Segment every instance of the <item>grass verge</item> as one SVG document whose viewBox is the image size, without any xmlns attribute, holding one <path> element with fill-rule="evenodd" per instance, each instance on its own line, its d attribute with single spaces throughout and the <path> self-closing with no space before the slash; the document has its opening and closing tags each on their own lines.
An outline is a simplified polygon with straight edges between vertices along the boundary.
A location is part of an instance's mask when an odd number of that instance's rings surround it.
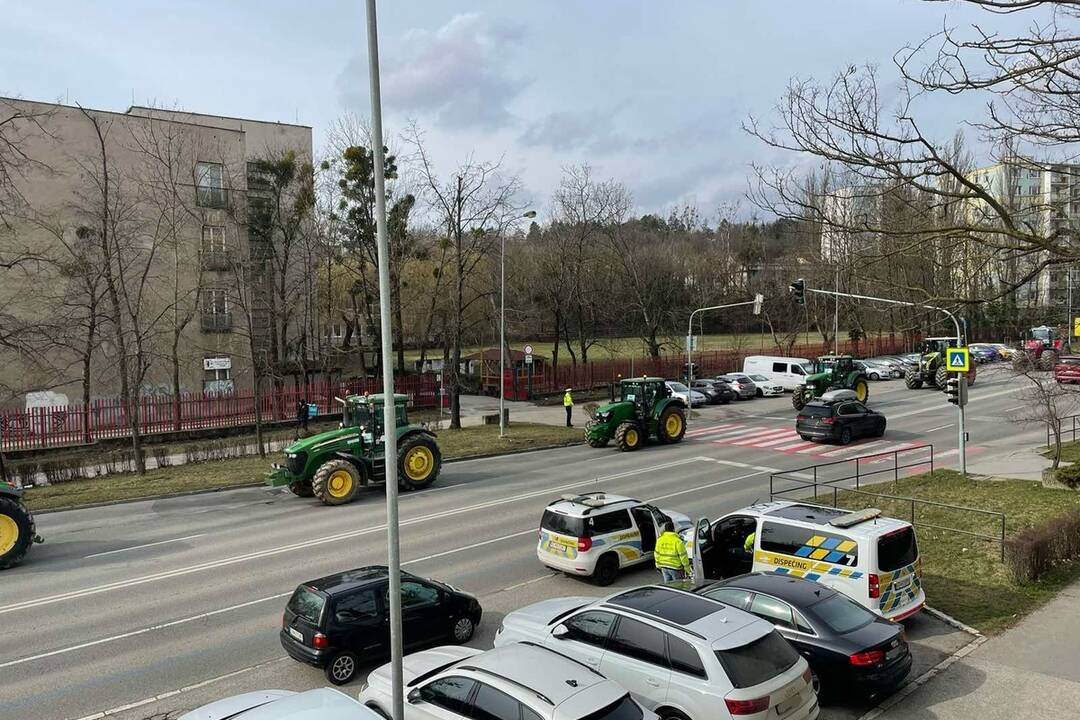
<svg viewBox="0 0 1080 720">
<path fill-rule="evenodd" d="M 1064 463 L 1073 463 L 1080 462 L 1080 440 L 1074 441 L 1062 442 L 1061 449 L 1060 461 Z M 1041 454 L 1046 457 L 1052 458 L 1053 450 L 1052 446 L 1042 449 Z"/>
<path fill-rule="evenodd" d="M 929 604 L 967 624 L 989 634 L 1000 632 L 1050 600 L 1060 590 L 1080 577 L 1080 563 L 1062 567 L 1038 583 L 1022 585 L 1010 578 L 997 543 L 925 526 L 936 525 L 990 535 L 1000 533 L 1000 521 L 980 515 L 924 506 L 916 510 L 916 528 L 923 562 L 924 586 Z M 863 488 L 868 491 L 1006 513 L 1006 534 L 1041 523 L 1080 506 L 1080 492 L 1044 488 L 1038 481 L 965 479 L 956 471 L 942 470 Z M 837 504 L 850 508 L 879 507 L 886 515 L 910 520 L 911 503 L 870 498 L 852 493 L 840 492 Z"/>
<path fill-rule="evenodd" d="M 279 452 L 262 459 L 256 456 L 182 465 L 148 471 L 144 477 L 131 474 L 110 475 L 27 489 L 25 496 L 27 506 L 34 511 L 58 509 L 92 503 L 137 499 L 162 495 L 236 486 L 260 482 L 272 462 L 281 460 Z M 507 437 L 500 439 L 498 426 L 477 426 L 438 432 L 438 440 L 444 460 L 513 452 L 555 445 L 574 445 L 583 441 L 581 429 L 526 423 L 510 423 Z"/>
</svg>

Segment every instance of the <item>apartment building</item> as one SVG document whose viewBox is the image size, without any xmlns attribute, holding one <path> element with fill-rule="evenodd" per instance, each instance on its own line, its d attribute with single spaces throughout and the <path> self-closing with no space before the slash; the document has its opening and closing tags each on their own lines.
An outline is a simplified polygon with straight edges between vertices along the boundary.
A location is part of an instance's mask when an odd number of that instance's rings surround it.
<svg viewBox="0 0 1080 720">
<path fill-rule="evenodd" d="M 40 322 L 31 350 L 0 352 L 0 385 L 14 394 L 46 390 L 81 400 L 85 355 L 90 354 L 92 397 L 114 397 L 119 389 L 111 294 L 100 269 L 103 234 L 108 234 L 119 257 L 112 259 L 123 284 L 121 317 L 129 337 L 142 343 L 146 371 L 139 391 L 144 394 L 172 394 L 175 364 L 182 393 L 229 393 L 236 387 L 250 388 L 256 356 L 270 346 L 274 334 L 263 302 L 271 291 L 265 265 L 276 238 L 253 235 L 249 217 L 270 186 L 258 162 L 292 153 L 300 165 L 311 167 L 312 133 L 308 126 L 137 106 L 117 112 L 0 97 L 0 121 L 14 116 L 20 153 L 30 160 L 21 166 L 14 182 L 24 203 L 6 213 L 7 228 L 0 227 L 0 247 L 30 249 L 41 259 L 17 272 L 3 272 L 0 292 L 11 322 Z"/>
</svg>

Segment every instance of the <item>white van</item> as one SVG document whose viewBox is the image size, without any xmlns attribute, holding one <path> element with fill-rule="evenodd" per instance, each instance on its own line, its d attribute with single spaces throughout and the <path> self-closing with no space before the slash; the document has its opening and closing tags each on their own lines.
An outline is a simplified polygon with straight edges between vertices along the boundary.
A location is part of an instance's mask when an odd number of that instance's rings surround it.
<svg viewBox="0 0 1080 720">
<path fill-rule="evenodd" d="M 811 372 L 812 361 L 802 358 L 771 356 L 749 356 L 744 360 L 743 373 L 750 375 L 756 374 L 761 375 L 782 386 L 785 391 L 792 391 L 805 384 L 805 376 Z"/>
<path fill-rule="evenodd" d="M 897 622 L 916 613 L 926 604 L 921 582 L 922 572 L 914 528 L 909 522 L 881 516 L 881 510 L 873 509 L 851 512 L 847 510 L 789 501 L 775 501 L 753 505 L 710 522 L 706 517 L 698 522 L 687 549 L 693 560 L 696 579 L 703 580 L 728 578 L 754 571 L 770 572 L 813 580 L 841 592 L 872 611 Z M 744 543 L 754 533 L 752 551 L 745 552 Z"/>
</svg>

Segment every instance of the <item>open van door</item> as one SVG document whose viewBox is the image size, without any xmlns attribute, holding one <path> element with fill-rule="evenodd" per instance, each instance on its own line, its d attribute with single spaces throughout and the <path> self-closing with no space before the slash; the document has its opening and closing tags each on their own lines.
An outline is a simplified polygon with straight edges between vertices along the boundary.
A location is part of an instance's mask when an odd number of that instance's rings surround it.
<svg viewBox="0 0 1080 720">
<path fill-rule="evenodd" d="M 692 566 L 695 582 L 700 583 L 706 581 L 705 571 L 703 561 L 704 553 L 712 543 L 711 532 L 711 521 L 707 518 L 701 518 L 697 523 L 694 530 L 694 550 L 692 562 Z"/>
</svg>

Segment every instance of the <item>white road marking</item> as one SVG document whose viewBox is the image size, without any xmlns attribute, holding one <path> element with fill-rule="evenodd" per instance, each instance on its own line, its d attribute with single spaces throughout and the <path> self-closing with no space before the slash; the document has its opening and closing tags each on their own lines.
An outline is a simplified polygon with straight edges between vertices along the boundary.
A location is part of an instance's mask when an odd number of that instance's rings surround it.
<svg viewBox="0 0 1080 720">
<path fill-rule="evenodd" d="M 798 442 L 787 445 L 783 445 L 775 448 L 776 450 L 785 451 L 794 450 L 800 448 L 808 449 L 821 447 L 819 444 L 808 441 L 801 440 Z"/>
<path fill-rule="evenodd" d="M 736 431 L 720 433 L 715 435 L 709 435 L 706 439 L 712 442 L 720 444 L 725 444 L 729 443 L 734 439 L 741 438 L 759 433 L 765 429 L 761 427 L 751 427 Z"/>
<path fill-rule="evenodd" d="M 940 426 L 924 431 L 926 433 L 930 433 L 946 429 L 954 426 L 956 423 L 952 423 Z"/>
<path fill-rule="evenodd" d="M 380 532 L 386 529 L 385 523 L 374 526 L 230 557 L 162 572 L 15 603 L 0 607 L 0 615 L 50 604 L 177 577 L 298 550 L 306 551 L 311 547 Z M 576 482 L 458 508 L 453 508 L 401 521 L 400 526 L 409 526 L 473 511 L 489 509 L 513 502 L 549 495 L 565 490 L 698 462 L 697 458 L 687 458 L 681 460 Z"/>
<path fill-rule="evenodd" d="M 898 414 L 888 415 L 889 421 L 920 414 L 947 409 L 944 405 L 936 405 L 938 404 Z M 977 401 L 1016 393 L 1016 389 L 1010 389 L 999 391 L 994 393 L 973 395 L 969 405 L 977 403 Z M 968 411 L 971 412 L 974 408 Z"/>
<path fill-rule="evenodd" d="M 778 438 L 772 439 L 766 442 L 753 443 L 753 447 L 757 447 L 761 448 L 770 447 L 786 443 L 789 443 L 797 437 L 797 431 L 792 430 L 783 436 Z"/>
<path fill-rule="evenodd" d="M 822 456 L 827 458 L 841 455 L 857 451 L 861 451 L 871 447 L 885 444 L 885 441 L 873 441 L 873 442 L 848 446 L 822 453 Z"/>
<path fill-rule="evenodd" d="M 783 429 L 777 429 L 757 434 L 749 438 L 744 438 L 734 441 L 732 445 L 752 445 L 765 440 L 775 439 L 781 437 L 789 437 L 796 432 L 788 427 Z"/>
<path fill-rule="evenodd" d="M 741 427 L 741 425 L 733 424 L 727 424 L 713 425 L 701 428 L 692 429 L 686 431 L 685 436 L 689 436 L 691 437 L 708 434 L 726 429 Z"/>
<path fill-rule="evenodd" d="M 84 556 L 84 559 L 107 556 L 132 550 L 158 546 L 166 544 L 188 540 L 204 536 L 205 533 L 198 534 L 140 545 L 109 551 Z"/>
</svg>

